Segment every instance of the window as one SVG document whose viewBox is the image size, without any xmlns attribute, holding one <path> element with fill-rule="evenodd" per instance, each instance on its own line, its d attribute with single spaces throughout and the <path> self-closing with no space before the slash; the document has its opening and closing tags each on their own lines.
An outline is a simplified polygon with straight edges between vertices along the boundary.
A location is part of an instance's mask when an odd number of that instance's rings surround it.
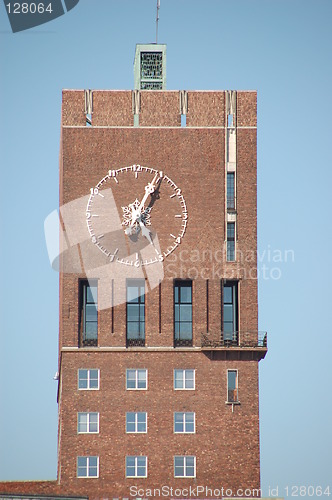
<svg viewBox="0 0 332 500">
<path fill-rule="evenodd" d="M 174 413 L 174 433 L 195 433 L 195 413 L 193 412 L 178 412 Z"/>
<path fill-rule="evenodd" d="M 235 222 L 228 222 L 227 225 L 227 261 L 235 261 Z"/>
<path fill-rule="evenodd" d="M 145 346 L 145 280 L 127 280 L 127 346 Z"/>
<path fill-rule="evenodd" d="M 228 282 L 224 284 L 223 291 L 223 339 L 224 343 L 237 345 L 238 339 L 238 302 L 237 283 L 233 282 Z"/>
<path fill-rule="evenodd" d="M 180 346 L 192 346 L 192 281 L 175 281 L 174 286 L 174 341 L 175 347 Z"/>
<path fill-rule="evenodd" d="M 227 395 L 227 402 L 234 403 L 234 402 L 238 402 L 238 374 L 237 370 L 228 370 L 227 373 L 227 388 L 228 386 Z"/>
<path fill-rule="evenodd" d="M 82 299 L 81 301 L 82 305 L 81 314 L 81 339 L 80 346 L 97 346 L 98 338 L 98 326 L 97 295 L 97 283 L 94 284 L 86 282 L 81 282 L 81 295 Z"/>
<path fill-rule="evenodd" d="M 235 173 L 233 172 L 227 172 L 227 209 L 235 209 Z"/>
<path fill-rule="evenodd" d="M 129 390 L 146 390 L 147 388 L 147 370 L 145 369 L 127 369 L 126 372 L 126 389 Z"/>
<path fill-rule="evenodd" d="M 77 477 L 87 478 L 91 477 L 92 478 L 98 478 L 99 474 L 99 457 L 97 456 L 81 456 L 77 457 Z"/>
<path fill-rule="evenodd" d="M 196 477 L 196 457 L 194 456 L 175 456 L 174 459 L 174 476 L 177 477 Z"/>
<path fill-rule="evenodd" d="M 78 389 L 83 390 L 99 390 L 99 376 L 100 374 L 98 369 L 79 369 L 78 372 Z"/>
<path fill-rule="evenodd" d="M 145 456 L 127 456 L 126 459 L 126 477 L 147 477 L 147 457 Z"/>
<path fill-rule="evenodd" d="M 174 372 L 174 389 L 177 390 L 194 390 L 195 388 L 195 370 L 193 369 L 175 369 Z"/>
<path fill-rule="evenodd" d="M 146 433 L 147 431 L 147 413 L 145 412 L 127 412 L 126 415 L 126 433 Z"/>
<path fill-rule="evenodd" d="M 78 433 L 99 433 L 99 413 L 95 412 L 87 413 L 83 412 L 79 412 L 81 413 L 78 413 Z"/>
</svg>

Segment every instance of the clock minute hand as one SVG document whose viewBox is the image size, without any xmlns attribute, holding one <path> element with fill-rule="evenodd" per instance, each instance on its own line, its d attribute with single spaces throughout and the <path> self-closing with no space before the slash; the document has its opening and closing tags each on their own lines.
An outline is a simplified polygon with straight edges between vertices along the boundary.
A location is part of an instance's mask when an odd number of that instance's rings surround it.
<svg viewBox="0 0 332 500">
<path fill-rule="evenodd" d="M 150 195 L 156 190 L 157 184 L 157 177 L 161 178 L 162 177 L 162 173 L 161 171 L 156 173 L 151 183 L 148 183 L 145 187 L 145 193 L 137 210 L 138 217 L 140 215 L 143 208 L 144 204 L 148 197 Z"/>
</svg>

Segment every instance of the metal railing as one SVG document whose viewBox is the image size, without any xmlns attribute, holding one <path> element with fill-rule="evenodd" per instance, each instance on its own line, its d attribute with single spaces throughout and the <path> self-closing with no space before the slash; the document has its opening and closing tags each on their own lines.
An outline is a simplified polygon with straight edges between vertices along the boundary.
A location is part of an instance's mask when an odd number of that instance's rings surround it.
<svg viewBox="0 0 332 500">
<path fill-rule="evenodd" d="M 191 339 L 176 339 L 175 337 L 174 342 L 174 347 L 192 347 L 193 343 L 193 340 Z"/>
<path fill-rule="evenodd" d="M 126 341 L 126 347 L 145 347 L 145 338 L 127 338 Z"/>
<path fill-rule="evenodd" d="M 245 331 L 227 332 L 215 332 L 203 333 L 201 336 L 201 347 L 210 348 L 235 347 L 267 348 L 267 332 L 263 331 L 253 331 L 243 330 Z"/>
</svg>

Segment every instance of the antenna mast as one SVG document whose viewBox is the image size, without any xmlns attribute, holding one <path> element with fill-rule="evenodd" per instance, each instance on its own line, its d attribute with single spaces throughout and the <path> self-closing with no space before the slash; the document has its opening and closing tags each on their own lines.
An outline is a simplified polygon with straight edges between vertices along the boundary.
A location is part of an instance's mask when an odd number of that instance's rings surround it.
<svg viewBox="0 0 332 500">
<path fill-rule="evenodd" d="M 160 4 L 160 0 L 157 0 L 157 7 L 156 24 L 156 45 L 158 42 L 158 30 L 159 14 Z"/>
</svg>

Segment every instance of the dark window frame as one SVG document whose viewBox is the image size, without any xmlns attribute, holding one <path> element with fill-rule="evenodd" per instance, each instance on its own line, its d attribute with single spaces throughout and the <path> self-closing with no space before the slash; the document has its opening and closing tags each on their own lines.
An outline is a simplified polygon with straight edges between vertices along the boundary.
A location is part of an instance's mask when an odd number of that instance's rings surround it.
<svg viewBox="0 0 332 500">
<path fill-rule="evenodd" d="M 174 347 L 189 347 L 193 345 L 193 280 L 183 280 L 175 279 L 173 285 L 173 312 L 174 334 Z M 191 315 L 191 320 L 181 320 L 181 306 L 187 306 L 189 305 L 191 306 L 190 317 Z M 181 301 L 181 288 L 190 288 L 191 292 L 191 301 Z M 182 339 L 180 330 L 181 324 L 190 325 L 190 332 L 182 332 Z M 178 315 L 179 319 L 176 319 L 177 315 L 176 311 L 178 305 Z"/>
<path fill-rule="evenodd" d="M 127 279 L 126 282 L 126 347 L 137 346 L 145 347 L 145 311 L 146 307 L 145 294 L 145 279 Z M 130 287 L 134 288 L 137 287 L 137 299 L 128 300 L 128 288 Z M 136 311 L 137 309 L 138 320 L 134 320 L 130 319 L 130 315 L 129 310 L 134 306 Z M 136 333 L 129 332 L 129 326 L 135 324 L 138 326 L 138 332 Z M 143 289 L 143 293 L 141 293 L 141 289 Z"/>
<path fill-rule="evenodd" d="M 227 209 L 230 210 L 235 210 L 236 206 L 235 193 L 235 172 L 227 172 Z"/>
<path fill-rule="evenodd" d="M 222 281 L 222 291 L 221 295 L 222 301 L 221 308 L 222 306 L 222 311 L 221 318 L 222 322 L 221 326 L 222 334 L 222 341 L 224 345 L 238 345 L 239 337 L 238 333 L 239 323 L 239 303 L 238 296 L 239 298 L 238 287 L 238 281 Z M 225 293 L 225 289 L 230 289 L 231 299 L 229 301 L 229 293 Z M 229 318 L 229 311 L 227 314 L 226 309 L 231 309 L 231 321 Z"/>
<path fill-rule="evenodd" d="M 98 280 L 79 280 L 79 347 L 89 347 L 98 346 L 98 329 L 99 325 L 98 310 Z M 96 320 L 87 320 L 87 307 L 93 304 L 96 306 Z M 88 300 L 88 289 L 96 288 L 96 298 L 91 290 L 90 293 L 94 300 L 92 301 Z M 95 324 L 96 328 L 94 332 L 87 332 L 87 324 Z"/>
<path fill-rule="evenodd" d="M 232 262 L 236 261 L 235 237 L 236 235 L 236 226 L 235 222 L 227 222 L 227 238 L 226 243 L 227 241 L 227 246 L 226 253 L 227 251 L 226 259 L 228 262 Z"/>
</svg>

